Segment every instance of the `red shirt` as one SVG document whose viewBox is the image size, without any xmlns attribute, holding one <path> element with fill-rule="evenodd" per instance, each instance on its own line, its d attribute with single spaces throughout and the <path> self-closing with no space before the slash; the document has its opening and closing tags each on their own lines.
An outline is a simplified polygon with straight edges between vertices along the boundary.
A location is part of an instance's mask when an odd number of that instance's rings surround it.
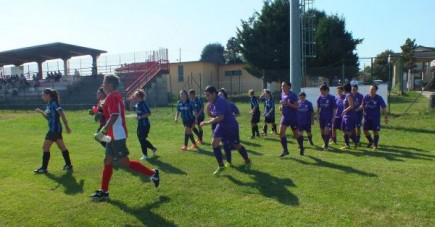
<svg viewBox="0 0 435 227">
<path fill-rule="evenodd" d="M 113 114 L 117 114 L 118 116 L 117 120 L 115 122 L 111 128 L 108 128 L 108 134 L 112 139 L 113 140 L 117 140 L 126 139 L 127 137 L 127 130 L 125 120 L 125 107 L 124 102 L 122 97 L 118 91 L 113 91 L 112 93 L 108 94 L 105 100 L 105 102 L 103 106 L 103 112 L 106 119 L 108 121 Z"/>
</svg>

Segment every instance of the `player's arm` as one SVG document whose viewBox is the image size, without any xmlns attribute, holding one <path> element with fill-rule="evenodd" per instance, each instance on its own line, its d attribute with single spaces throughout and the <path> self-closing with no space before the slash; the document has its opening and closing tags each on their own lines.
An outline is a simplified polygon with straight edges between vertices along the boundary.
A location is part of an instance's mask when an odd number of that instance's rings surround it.
<svg viewBox="0 0 435 227">
<path fill-rule="evenodd" d="M 44 111 L 39 108 L 35 109 L 35 112 L 40 113 L 44 118 L 48 120 L 48 116 L 47 115 Z"/>
<path fill-rule="evenodd" d="M 175 123 L 178 123 L 178 120 L 179 114 L 181 112 L 177 111 L 175 117 Z"/>
<path fill-rule="evenodd" d="M 62 110 L 58 110 L 58 112 L 61 118 L 66 130 L 68 134 L 71 133 L 71 128 L 70 130 L 69 125 L 65 115 L 63 111 Z"/>
<path fill-rule="evenodd" d="M 354 108 L 354 104 L 353 99 L 350 95 L 346 97 L 347 101 L 348 101 L 349 105 L 344 111 L 343 109 L 342 115 L 343 115 L 348 112 L 352 110 Z"/>
<path fill-rule="evenodd" d="M 384 116 L 385 125 L 386 124 L 388 124 L 388 116 L 386 108 L 384 108 L 386 107 L 382 108 L 382 112 Z"/>
<path fill-rule="evenodd" d="M 218 115 L 217 117 L 213 118 L 208 121 L 204 121 L 200 123 L 202 124 L 199 125 L 203 126 L 206 125 L 215 124 L 220 122 L 224 120 L 224 115 Z"/>
<path fill-rule="evenodd" d="M 107 130 L 107 129 L 111 128 L 116 121 L 118 119 L 119 115 L 118 113 L 113 113 L 110 117 L 109 119 L 103 127 L 104 128 Z"/>
</svg>

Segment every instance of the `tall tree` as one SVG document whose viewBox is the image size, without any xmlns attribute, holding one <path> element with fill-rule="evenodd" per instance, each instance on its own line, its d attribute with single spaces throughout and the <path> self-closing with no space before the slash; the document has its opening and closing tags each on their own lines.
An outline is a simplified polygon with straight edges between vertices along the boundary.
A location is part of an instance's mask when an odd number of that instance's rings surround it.
<svg viewBox="0 0 435 227">
<path fill-rule="evenodd" d="M 401 54 L 403 62 L 403 66 L 407 73 L 407 76 L 408 80 L 413 80 L 411 74 L 416 65 L 416 60 L 414 56 L 414 52 L 417 45 L 415 42 L 415 39 L 411 40 L 410 38 L 407 38 L 404 45 L 401 46 L 402 53 Z M 403 79 L 400 79 L 400 94 L 404 93 L 403 92 Z M 412 84 L 411 87 L 412 89 Z"/>
<path fill-rule="evenodd" d="M 243 61 L 241 57 L 241 55 L 239 47 L 240 45 L 238 41 L 235 37 L 231 37 L 227 42 L 226 47 L 226 51 L 225 49 L 224 55 L 226 62 L 226 63 L 231 64 L 238 63 L 242 63 Z"/>
<path fill-rule="evenodd" d="M 212 43 L 205 46 L 202 51 L 200 59 L 201 61 L 205 61 L 212 62 L 218 65 L 223 64 L 225 63 L 224 52 L 224 46 L 218 43 Z"/>
<path fill-rule="evenodd" d="M 389 67 L 390 67 L 388 60 L 389 55 L 395 53 L 391 50 L 387 50 L 377 55 L 373 63 L 373 72 L 372 78 L 375 79 L 379 79 L 383 81 L 389 81 L 391 77 L 390 76 L 391 71 Z"/>
</svg>

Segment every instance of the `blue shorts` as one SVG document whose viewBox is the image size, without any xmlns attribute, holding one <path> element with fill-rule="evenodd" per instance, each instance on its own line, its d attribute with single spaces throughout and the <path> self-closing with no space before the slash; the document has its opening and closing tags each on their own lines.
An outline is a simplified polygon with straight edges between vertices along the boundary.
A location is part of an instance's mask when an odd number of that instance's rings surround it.
<svg viewBox="0 0 435 227">
<path fill-rule="evenodd" d="M 346 117 L 343 117 L 341 124 L 341 129 L 344 131 L 351 131 L 355 129 L 355 123 L 354 118 L 353 118 L 349 116 L 348 117 L 344 116 Z"/>
<path fill-rule="evenodd" d="M 335 118 L 332 126 L 334 130 L 335 129 L 341 129 L 342 121 L 342 117 L 338 117 L 340 118 Z"/>
<path fill-rule="evenodd" d="M 331 119 L 320 119 L 319 121 L 320 129 L 330 128 L 329 129 L 332 127 Z"/>
<path fill-rule="evenodd" d="M 289 127 L 293 130 L 296 130 L 297 128 L 297 118 L 291 118 L 283 116 L 282 116 L 280 124 L 281 125 Z"/>
<path fill-rule="evenodd" d="M 364 125 L 363 127 L 364 131 L 371 130 L 376 131 L 380 131 L 380 117 L 376 117 L 371 116 L 373 117 L 364 117 Z"/>
<path fill-rule="evenodd" d="M 305 132 L 311 133 L 311 124 L 304 124 L 302 125 L 298 125 L 298 131 L 302 132 L 303 131 L 307 131 Z"/>
</svg>

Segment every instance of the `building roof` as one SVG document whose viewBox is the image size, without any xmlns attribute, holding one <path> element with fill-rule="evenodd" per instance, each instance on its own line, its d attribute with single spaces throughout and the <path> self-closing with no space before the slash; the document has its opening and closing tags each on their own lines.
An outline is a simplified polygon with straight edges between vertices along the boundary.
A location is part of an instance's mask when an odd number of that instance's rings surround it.
<svg viewBox="0 0 435 227">
<path fill-rule="evenodd" d="M 43 62 L 48 60 L 57 59 L 68 59 L 72 57 L 86 55 L 97 56 L 103 53 L 107 53 L 107 51 L 95 49 L 64 43 L 57 42 L 53 43 L 22 48 L 0 52 L 0 67 L 13 64 L 17 66 L 25 63 L 32 62 Z"/>
<path fill-rule="evenodd" d="M 417 62 L 430 62 L 434 60 L 435 60 L 435 48 L 433 47 L 427 47 L 419 45 L 414 50 L 414 56 Z M 392 53 L 391 56 L 392 60 L 395 61 L 399 59 L 401 55 L 401 53 Z"/>
</svg>

